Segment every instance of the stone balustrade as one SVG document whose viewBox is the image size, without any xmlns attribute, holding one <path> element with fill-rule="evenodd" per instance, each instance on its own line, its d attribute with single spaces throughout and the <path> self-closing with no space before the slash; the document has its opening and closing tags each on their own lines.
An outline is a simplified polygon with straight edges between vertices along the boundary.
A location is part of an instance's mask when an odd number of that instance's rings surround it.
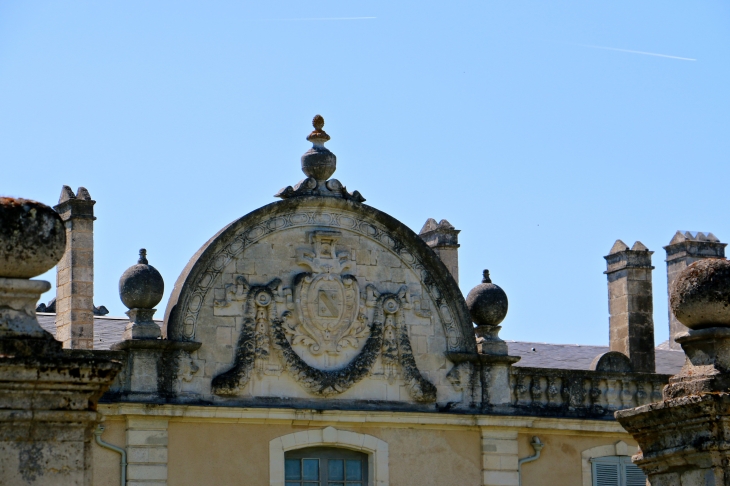
<svg viewBox="0 0 730 486">
<path fill-rule="evenodd" d="M 670 375 L 647 373 L 633 373 L 522 367 L 512 367 L 510 381 L 513 407 L 522 413 L 533 415 L 553 415 L 600 418 L 601 417 L 612 418 L 614 411 L 631 408 L 660 400 L 662 396 L 662 389 L 668 382 Z"/>
</svg>

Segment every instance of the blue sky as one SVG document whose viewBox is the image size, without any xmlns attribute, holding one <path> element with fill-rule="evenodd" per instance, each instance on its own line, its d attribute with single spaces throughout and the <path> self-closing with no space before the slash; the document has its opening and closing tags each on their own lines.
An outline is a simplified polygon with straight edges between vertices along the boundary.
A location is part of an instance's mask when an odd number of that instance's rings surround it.
<svg viewBox="0 0 730 486">
<path fill-rule="evenodd" d="M 302 179 L 299 163 L 313 114 L 322 113 L 338 162 L 337 179 L 366 196 L 367 203 L 389 213 L 418 232 L 427 218 L 447 219 L 461 230 L 461 286 L 464 293 L 479 282 L 483 267 L 509 295 L 510 309 L 501 335 L 507 339 L 595 344 L 607 343 L 608 319 L 604 256 L 618 237 L 630 245 L 637 239 L 653 250 L 656 342 L 667 339 L 666 274 L 663 249 L 677 229 L 709 231 L 730 242 L 727 196 L 730 113 L 730 4 L 722 1 L 684 2 L 653 1 L 367 2 L 188 2 L 182 1 L 0 2 L 0 193 L 56 204 L 62 184 L 87 187 L 96 201 L 96 301 L 120 316 L 125 310 L 117 295 L 117 280 L 143 247 L 166 280 L 167 292 L 157 314 L 162 317 L 171 286 L 193 253 L 225 224 L 269 202 L 278 189 Z M 671 56 L 663 57 L 602 48 L 619 49 Z M 52 271 L 43 278 L 56 282 Z"/>
</svg>

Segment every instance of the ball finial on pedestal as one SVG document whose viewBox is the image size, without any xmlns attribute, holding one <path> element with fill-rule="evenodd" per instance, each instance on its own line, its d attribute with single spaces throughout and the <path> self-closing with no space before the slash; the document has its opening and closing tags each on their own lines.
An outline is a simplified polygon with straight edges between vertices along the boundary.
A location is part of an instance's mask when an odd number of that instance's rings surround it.
<svg viewBox="0 0 730 486">
<path fill-rule="evenodd" d="M 492 283 L 488 270 L 484 270 L 482 283 L 473 288 L 467 296 L 466 301 L 472 320 L 478 326 L 496 326 L 500 324 L 506 316 L 508 309 L 508 300 L 505 292 L 498 286 Z"/>
<path fill-rule="evenodd" d="M 153 266 L 149 265 L 146 256 L 146 250 L 141 248 L 138 264 L 129 267 L 122 275 L 119 282 L 119 291 L 120 297 L 125 306 L 130 309 L 138 308 L 145 309 L 152 309 L 160 302 L 164 293 L 164 282 L 162 276 Z"/>
<path fill-rule="evenodd" d="M 693 263 L 680 273 L 673 283 L 670 292 L 670 305 L 672 311 L 680 322 L 691 329 L 730 327 L 730 263 L 727 259 L 707 258 Z"/>
<path fill-rule="evenodd" d="M 39 202 L 25 199 L 0 197 L 0 267 L 0 277 L 9 278 L 29 279 L 39 275 L 54 267 L 64 254 L 66 243 L 66 231 L 61 217 L 51 208 Z"/>
</svg>

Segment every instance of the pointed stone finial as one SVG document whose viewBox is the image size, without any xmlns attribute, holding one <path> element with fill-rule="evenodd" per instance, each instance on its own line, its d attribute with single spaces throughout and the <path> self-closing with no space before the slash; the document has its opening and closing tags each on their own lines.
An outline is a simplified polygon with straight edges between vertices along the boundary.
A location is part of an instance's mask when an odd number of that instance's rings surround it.
<svg viewBox="0 0 730 486">
<path fill-rule="evenodd" d="M 59 204 L 67 201 L 71 199 L 75 199 L 76 197 L 70 187 L 66 185 L 65 184 L 62 188 L 61 194 L 59 198 Z"/>
<path fill-rule="evenodd" d="M 609 252 L 609 255 L 622 252 L 628 250 L 629 248 L 622 240 L 618 239 L 614 244 Z"/>
<path fill-rule="evenodd" d="M 148 261 L 146 257 L 147 251 L 147 250 L 143 248 L 139 250 L 139 255 L 138 264 L 142 264 L 147 265 Z"/>
<path fill-rule="evenodd" d="M 79 187 L 77 191 L 76 198 L 81 200 L 90 201 L 91 197 L 89 191 L 84 187 Z"/>
<path fill-rule="evenodd" d="M 312 120 L 312 124 L 315 129 L 307 136 L 307 140 L 311 142 L 316 146 L 321 146 L 332 138 L 322 129 L 325 123 L 324 119 L 321 115 L 317 114 Z"/>
</svg>

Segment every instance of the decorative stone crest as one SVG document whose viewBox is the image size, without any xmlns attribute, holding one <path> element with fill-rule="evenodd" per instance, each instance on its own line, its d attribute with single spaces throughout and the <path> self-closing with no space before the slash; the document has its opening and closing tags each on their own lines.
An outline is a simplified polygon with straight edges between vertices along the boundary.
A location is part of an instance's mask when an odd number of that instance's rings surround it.
<svg viewBox="0 0 730 486">
<path fill-rule="evenodd" d="M 356 277 L 342 272 L 349 269 L 352 263 L 347 252 L 336 250 L 336 244 L 342 234 L 337 231 L 315 231 L 309 236 L 314 249 L 300 249 L 299 253 L 298 264 L 313 271 L 300 274 L 295 278 L 295 305 L 289 304 L 294 308 L 298 319 L 287 319 L 283 329 L 293 345 L 306 344 L 313 355 L 325 355 L 325 365 L 329 365 L 327 357 L 338 355 L 345 347 L 359 348 L 360 342 L 370 334 L 365 315 L 360 312 L 360 294 Z"/>
</svg>

